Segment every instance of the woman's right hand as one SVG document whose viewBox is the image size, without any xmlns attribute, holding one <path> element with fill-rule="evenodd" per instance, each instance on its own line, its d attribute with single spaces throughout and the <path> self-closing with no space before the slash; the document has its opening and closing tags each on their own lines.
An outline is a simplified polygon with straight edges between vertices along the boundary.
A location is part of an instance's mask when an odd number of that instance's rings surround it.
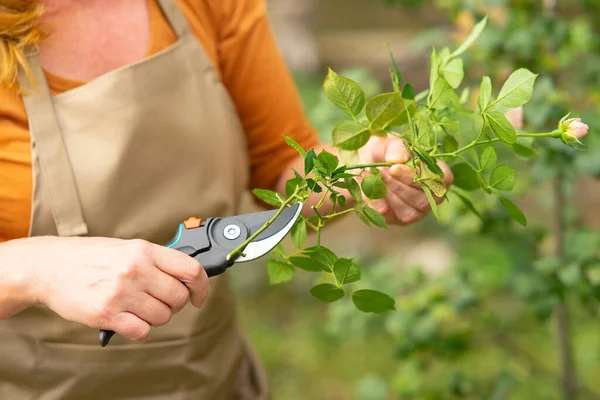
<svg viewBox="0 0 600 400">
<path fill-rule="evenodd" d="M 135 340 L 143 340 L 148 337 L 151 327 L 165 325 L 189 300 L 196 307 L 202 306 L 209 290 L 209 280 L 202 266 L 194 259 L 178 251 L 141 240 L 126 240 L 103 238 L 80 238 L 38 237 L 5 242 L 1 247 L 2 269 L 5 276 L 18 275 L 26 282 L 26 289 L 33 302 L 47 306 L 62 317 L 95 328 L 113 330 L 123 336 Z"/>
</svg>

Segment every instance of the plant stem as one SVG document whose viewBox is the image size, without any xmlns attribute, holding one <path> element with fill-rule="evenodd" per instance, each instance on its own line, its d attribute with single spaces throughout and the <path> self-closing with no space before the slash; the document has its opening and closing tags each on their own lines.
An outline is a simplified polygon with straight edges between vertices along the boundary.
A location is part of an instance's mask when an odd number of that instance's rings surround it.
<svg viewBox="0 0 600 400">
<path fill-rule="evenodd" d="M 431 156 L 435 158 L 438 157 L 456 157 L 458 154 L 463 152 L 474 147 L 482 144 L 486 144 L 496 142 L 500 140 L 499 138 L 494 138 L 486 140 L 478 142 L 477 140 L 472 142 L 468 145 L 453 152 L 447 153 L 434 154 Z M 543 137 L 554 137 L 555 132 L 548 132 L 544 133 L 517 133 L 517 137 L 534 137 L 538 138 Z"/>
<path fill-rule="evenodd" d="M 241 254 L 245 247 L 257 237 L 273 223 L 281 214 L 287 206 L 291 204 L 295 200 L 297 200 L 297 195 L 299 191 L 299 186 L 297 186 L 293 194 L 289 198 L 285 200 L 275 214 L 261 227 L 241 244 L 231 252 L 227 255 L 226 260 L 228 261 L 232 258 L 239 254 Z"/>
<path fill-rule="evenodd" d="M 360 169 L 364 169 L 374 167 L 390 167 L 396 164 L 392 163 L 370 163 L 368 164 L 360 164 L 352 166 L 346 166 L 346 172 L 347 170 Z"/>
<path fill-rule="evenodd" d="M 562 375 L 562 388 L 564 400 L 572 400 L 577 398 L 577 389 L 578 384 L 577 380 L 571 337 L 568 308 L 565 299 L 556 307 L 556 321 L 557 337 L 560 354 L 560 358 Z M 564 173 L 561 167 L 558 167 L 558 174 L 553 183 L 554 213 L 554 235 L 556 242 L 556 247 L 555 254 L 564 266 L 566 261 L 565 246 L 565 233 L 567 226 L 565 211 L 567 204 L 567 200 L 565 194 L 565 187 Z"/>
<path fill-rule="evenodd" d="M 330 214 L 324 217 L 326 219 L 332 219 L 332 218 L 340 216 L 350 212 L 358 210 L 355 208 L 350 208 L 336 213 Z"/>
</svg>

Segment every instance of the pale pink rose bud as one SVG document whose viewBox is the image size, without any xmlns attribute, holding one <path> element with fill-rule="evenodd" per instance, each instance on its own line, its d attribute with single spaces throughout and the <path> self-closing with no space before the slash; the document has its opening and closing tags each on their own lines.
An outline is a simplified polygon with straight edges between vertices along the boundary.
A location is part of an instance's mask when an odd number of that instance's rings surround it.
<svg viewBox="0 0 600 400">
<path fill-rule="evenodd" d="M 589 129 L 588 125 L 582 122 L 580 118 L 575 118 L 566 121 L 568 124 L 565 132 L 566 134 L 576 138 L 576 139 L 580 139 L 587 135 Z"/>
<path fill-rule="evenodd" d="M 523 108 L 521 107 L 517 107 L 519 108 L 514 108 L 509 110 L 505 115 L 508 120 L 515 129 L 522 129 L 523 127 Z"/>
</svg>

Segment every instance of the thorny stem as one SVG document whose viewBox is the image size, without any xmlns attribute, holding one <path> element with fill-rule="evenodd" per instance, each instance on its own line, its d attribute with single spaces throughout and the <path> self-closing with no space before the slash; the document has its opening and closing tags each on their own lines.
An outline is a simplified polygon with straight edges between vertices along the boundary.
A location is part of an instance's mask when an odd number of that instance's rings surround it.
<svg viewBox="0 0 600 400">
<path fill-rule="evenodd" d="M 447 153 L 443 153 L 432 155 L 432 157 L 455 157 L 459 154 L 476 146 L 483 144 L 487 144 L 500 141 L 499 137 L 482 141 L 478 141 L 479 137 L 477 139 L 466 146 L 457 150 L 453 152 Z M 543 137 L 554 137 L 555 133 L 553 132 L 547 132 L 545 133 L 517 133 L 517 137 L 534 137 L 538 138 Z"/>
</svg>

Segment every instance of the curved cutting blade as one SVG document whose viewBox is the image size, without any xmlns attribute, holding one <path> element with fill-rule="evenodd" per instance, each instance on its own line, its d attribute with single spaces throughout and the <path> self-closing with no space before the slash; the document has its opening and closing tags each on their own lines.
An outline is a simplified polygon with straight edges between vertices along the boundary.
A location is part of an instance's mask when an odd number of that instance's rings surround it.
<svg viewBox="0 0 600 400">
<path fill-rule="evenodd" d="M 292 228 L 302 210 L 303 203 L 296 203 L 282 212 L 276 220 L 252 242 L 247 245 L 243 252 L 246 255 L 236 258 L 235 263 L 254 260 L 268 253 L 282 241 Z M 252 233 L 262 226 L 269 218 L 260 223 L 251 227 Z M 269 214 L 273 215 L 273 211 L 267 211 L 265 215 Z"/>
</svg>

